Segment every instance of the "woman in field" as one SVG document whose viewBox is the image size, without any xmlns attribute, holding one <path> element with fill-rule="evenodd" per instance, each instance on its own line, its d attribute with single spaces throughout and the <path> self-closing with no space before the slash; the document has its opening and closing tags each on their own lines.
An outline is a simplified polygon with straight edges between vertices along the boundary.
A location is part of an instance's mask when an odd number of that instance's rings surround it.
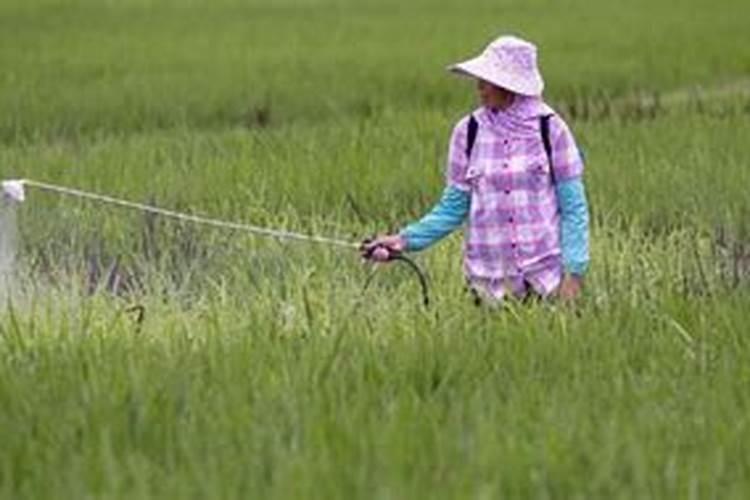
<svg viewBox="0 0 750 500">
<path fill-rule="evenodd" d="M 582 177 L 583 162 L 569 127 L 541 98 L 544 84 L 537 65 L 536 46 L 513 36 L 502 36 L 491 43 L 479 56 L 450 67 L 450 71 L 476 79 L 481 106 L 455 124 L 450 141 L 445 188 L 439 201 L 425 216 L 394 234 L 379 237 L 363 245 L 363 255 L 377 261 L 385 261 L 398 252 L 423 250 L 447 235 L 467 221 L 464 246 L 464 271 L 472 291 L 484 301 L 497 302 L 510 295 L 517 298 L 558 296 L 566 301 L 579 295 L 589 261 L 588 236 L 588 210 Z"/>
</svg>

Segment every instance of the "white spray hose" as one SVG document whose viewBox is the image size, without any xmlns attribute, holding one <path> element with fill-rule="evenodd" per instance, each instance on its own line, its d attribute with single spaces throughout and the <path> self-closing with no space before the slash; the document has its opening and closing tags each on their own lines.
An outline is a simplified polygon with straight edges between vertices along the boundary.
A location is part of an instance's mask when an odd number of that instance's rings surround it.
<svg viewBox="0 0 750 500">
<path fill-rule="evenodd" d="M 352 242 L 334 238 L 315 235 L 311 235 L 222 220 L 189 214 L 167 209 L 67 187 L 28 179 L 2 181 L 2 191 L 4 196 L 16 202 L 23 202 L 25 198 L 25 187 L 31 187 L 45 191 L 74 197 L 136 210 L 186 222 L 245 232 L 270 237 L 281 239 L 303 241 L 350 248 L 359 248 L 359 243 Z"/>
</svg>

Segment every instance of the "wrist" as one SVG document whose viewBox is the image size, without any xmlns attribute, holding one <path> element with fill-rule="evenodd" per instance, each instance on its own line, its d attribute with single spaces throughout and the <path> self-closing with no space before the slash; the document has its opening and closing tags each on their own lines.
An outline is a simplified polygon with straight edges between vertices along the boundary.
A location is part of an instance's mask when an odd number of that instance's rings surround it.
<svg viewBox="0 0 750 500">
<path fill-rule="evenodd" d="M 582 286 L 584 282 L 584 275 L 571 273 L 566 271 L 563 274 L 562 280 L 565 282 L 571 282 L 577 284 L 578 286 Z"/>
<path fill-rule="evenodd" d="M 407 230 L 403 230 L 396 234 L 396 235 L 399 240 L 399 242 L 401 246 L 401 250 L 404 251 L 409 251 L 410 249 L 410 245 L 408 232 Z"/>
<path fill-rule="evenodd" d="M 563 265 L 563 269 L 564 275 L 577 278 L 582 280 L 587 272 L 588 262 L 568 262 Z"/>
</svg>

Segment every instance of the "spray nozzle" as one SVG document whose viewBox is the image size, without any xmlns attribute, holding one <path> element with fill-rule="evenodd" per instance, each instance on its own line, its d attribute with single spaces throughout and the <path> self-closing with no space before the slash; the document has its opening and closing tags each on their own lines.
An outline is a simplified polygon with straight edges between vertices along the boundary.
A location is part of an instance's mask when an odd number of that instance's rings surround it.
<svg viewBox="0 0 750 500">
<path fill-rule="evenodd" d="M 1 182 L 3 197 L 12 201 L 20 203 L 24 201 L 25 199 L 24 183 L 23 180 L 9 180 Z"/>
</svg>

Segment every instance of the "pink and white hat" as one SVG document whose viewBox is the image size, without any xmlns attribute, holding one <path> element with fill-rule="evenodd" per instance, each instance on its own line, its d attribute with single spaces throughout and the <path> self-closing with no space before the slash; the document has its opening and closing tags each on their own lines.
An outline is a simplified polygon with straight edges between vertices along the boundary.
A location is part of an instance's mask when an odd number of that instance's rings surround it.
<svg viewBox="0 0 750 500">
<path fill-rule="evenodd" d="M 514 36 L 501 36 L 489 44 L 479 56 L 451 66 L 447 69 L 453 72 L 478 78 L 521 95 L 532 96 L 541 96 L 544 87 L 544 83 L 537 64 L 537 49 L 534 44 Z"/>
</svg>

